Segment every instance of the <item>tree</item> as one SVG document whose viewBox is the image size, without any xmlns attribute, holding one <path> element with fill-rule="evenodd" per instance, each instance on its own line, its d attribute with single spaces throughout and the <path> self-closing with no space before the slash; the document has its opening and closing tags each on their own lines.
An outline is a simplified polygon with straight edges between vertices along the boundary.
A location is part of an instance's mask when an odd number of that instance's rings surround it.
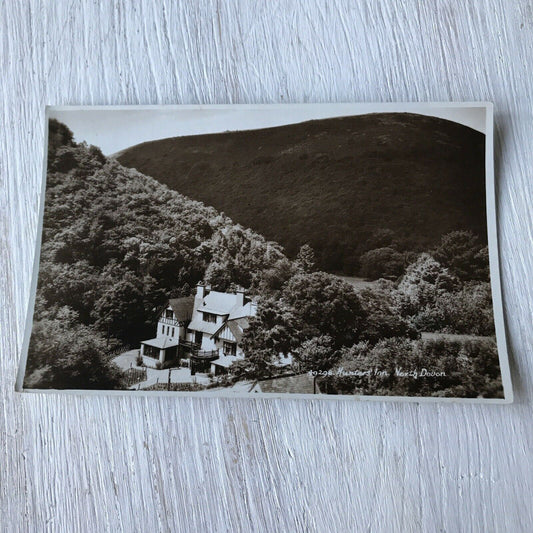
<svg viewBox="0 0 533 533">
<path fill-rule="evenodd" d="M 442 310 L 438 305 L 439 300 L 447 294 L 458 290 L 462 287 L 460 281 L 438 262 L 428 254 L 424 253 L 419 256 L 417 260 L 408 267 L 394 294 L 394 302 L 401 315 L 409 319 L 418 330 L 423 332 L 440 331 L 446 326 L 446 318 Z"/>
<path fill-rule="evenodd" d="M 123 387 L 122 373 L 117 367 L 108 361 L 105 355 L 107 341 L 94 332 L 91 328 L 75 323 L 75 314 L 63 307 L 63 311 L 58 318 L 52 320 L 48 319 L 37 321 L 34 325 L 28 353 L 28 369 L 25 381 L 25 387 L 32 388 L 82 389 L 116 389 Z"/>
<path fill-rule="evenodd" d="M 442 237 L 441 242 L 432 253 L 436 260 L 446 267 L 455 275 L 463 281 L 469 281 L 473 280 L 482 281 L 489 281 L 489 269 L 488 248 L 480 243 L 479 238 L 470 231 L 455 231 L 447 234 Z"/>
<path fill-rule="evenodd" d="M 360 257 L 361 273 L 364 277 L 373 280 L 381 278 L 395 279 L 402 274 L 405 268 L 405 259 L 403 254 L 390 247 L 384 247 L 367 251 Z"/>
<path fill-rule="evenodd" d="M 276 261 L 272 266 L 265 269 L 254 272 L 252 288 L 258 293 L 266 297 L 279 297 L 284 286 L 291 277 L 295 274 L 297 269 L 294 264 L 286 258 L 283 258 Z"/>
<path fill-rule="evenodd" d="M 266 298 L 259 301 L 256 317 L 251 317 L 249 326 L 244 332 L 242 343 L 244 353 L 249 354 L 263 350 L 267 350 L 271 357 L 275 359 L 281 354 L 288 354 L 301 343 L 303 325 L 293 308 L 285 302 L 271 298 Z"/>
<path fill-rule="evenodd" d="M 366 241 L 364 249 L 368 250 L 386 247 L 396 248 L 396 242 L 397 238 L 395 232 L 387 228 L 379 228 L 374 231 Z"/>
<path fill-rule="evenodd" d="M 329 370 L 337 363 L 340 357 L 340 351 L 335 349 L 333 340 L 330 336 L 324 335 L 306 340 L 293 352 L 293 359 L 300 371 L 308 371 L 313 370 L 318 371 Z"/>
<path fill-rule="evenodd" d="M 225 291 L 230 287 L 233 277 L 229 259 L 225 264 L 215 260 L 213 260 L 208 267 L 205 274 L 205 282 L 209 284 L 213 290 L 220 291 Z"/>
<path fill-rule="evenodd" d="M 364 313 L 358 296 L 352 286 L 336 277 L 322 272 L 296 274 L 285 286 L 283 292 L 283 300 L 291 306 L 295 315 L 302 326 L 302 333 L 304 340 L 328 334 L 332 339 L 336 347 L 352 344 L 358 338 L 364 317 Z"/>
<path fill-rule="evenodd" d="M 365 314 L 364 326 L 361 329 L 361 339 L 373 344 L 385 338 L 397 337 L 418 338 L 419 334 L 406 318 L 402 317 L 395 305 L 394 298 L 394 289 L 391 282 L 386 282 L 371 288 L 367 288 L 360 291 L 359 295 Z"/>
<path fill-rule="evenodd" d="M 137 341 L 145 335 L 147 312 L 150 307 L 145 310 L 144 301 L 144 293 L 142 281 L 131 273 L 126 271 L 119 277 L 111 278 L 101 296 L 95 305 L 94 311 L 95 325 L 108 336 L 114 336 L 126 342 Z"/>
<path fill-rule="evenodd" d="M 235 379 L 262 379 L 272 376 L 279 371 L 278 363 L 281 355 L 286 355 L 292 352 L 301 342 L 301 332 L 302 328 L 292 308 L 285 303 L 275 298 L 263 298 L 259 303 L 256 316 L 250 319 L 249 327 L 245 329 L 242 340 L 243 351 L 246 355 L 244 360 L 234 362 L 229 369 Z"/>
<path fill-rule="evenodd" d="M 50 119 L 48 127 L 48 161 L 50 162 L 56 151 L 61 146 L 72 146 L 73 142 L 73 133 L 67 126 L 55 119 Z"/>
<path fill-rule="evenodd" d="M 490 283 L 486 282 L 469 282 L 458 291 L 439 295 L 435 304 L 435 308 L 443 318 L 443 322 L 445 325 L 444 331 L 451 333 L 480 335 L 485 336 L 489 336 L 494 335 L 494 318 Z"/>
<path fill-rule="evenodd" d="M 305 244 L 301 246 L 295 261 L 296 265 L 304 271 L 308 273 L 313 271 L 315 267 L 316 261 L 315 254 L 311 246 Z"/>
</svg>

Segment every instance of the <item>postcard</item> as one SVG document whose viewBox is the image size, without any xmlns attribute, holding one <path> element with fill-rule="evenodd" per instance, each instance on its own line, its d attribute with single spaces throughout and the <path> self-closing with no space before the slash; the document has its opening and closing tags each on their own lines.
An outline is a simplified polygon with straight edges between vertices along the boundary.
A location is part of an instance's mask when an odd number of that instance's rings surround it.
<svg viewBox="0 0 533 533">
<path fill-rule="evenodd" d="M 499 273 L 493 159 L 493 109 L 489 103 L 413 103 L 409 104 L 330 104 L 48 107 L 41 221 L 34 280 L 17 391 L 34 392 L 152 395 L 161 394 L 210 397 L 465 401 L 508 404 L 512 398 Z"/>
</svg>

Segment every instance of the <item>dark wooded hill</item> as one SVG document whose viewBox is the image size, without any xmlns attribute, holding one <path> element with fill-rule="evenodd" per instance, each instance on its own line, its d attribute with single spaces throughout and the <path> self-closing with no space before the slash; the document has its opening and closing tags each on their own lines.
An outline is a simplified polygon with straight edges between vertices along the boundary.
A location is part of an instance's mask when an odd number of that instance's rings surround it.
<svg viewBox="0 0 533 533">
<path fill-rule="evenodd" d="M 315 249 L 319 267 L 329 271 L 343 271 L 349 274 L 357 271 L 360 254 L 370 249 L 391 245 L 404 250 L 421 250 L 438 242 L 443 234 L 458 229 L 471 230 L 486 242 L 484 135 L 470 128 L 442 119 L 407 113 L 380 113 L 312 121 L 273 128 L 163 139 L 134 146 L 115 155 L 123 165 L 136 168 L 183 194 L 212 206 L 244 225 L 283 245 L 290 256 L 294 256 L 300 246 L 307 242 Z"/>
</svg>

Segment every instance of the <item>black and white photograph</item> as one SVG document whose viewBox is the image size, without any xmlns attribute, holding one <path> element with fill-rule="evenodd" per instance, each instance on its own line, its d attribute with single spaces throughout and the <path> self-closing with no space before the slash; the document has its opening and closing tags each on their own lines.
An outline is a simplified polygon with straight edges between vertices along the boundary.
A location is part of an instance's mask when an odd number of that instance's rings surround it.
<svg viewBox="0 0 533 533">
<path fill-rule="evenodd" d="M 492 105 L 483 103 L 422 104 L 326 104 L 76 107 L 47 107 L 48 141 L 43 182 L 42 228 L 18 389 L 26 391 L 120 391 L 124 394 L 173 393 L 192 396 L 273 397 L 347 399 L 459 400 L 495 403 L 512 402 L 501 297 L 495 215 L 492 122 Z"/>
</svg>

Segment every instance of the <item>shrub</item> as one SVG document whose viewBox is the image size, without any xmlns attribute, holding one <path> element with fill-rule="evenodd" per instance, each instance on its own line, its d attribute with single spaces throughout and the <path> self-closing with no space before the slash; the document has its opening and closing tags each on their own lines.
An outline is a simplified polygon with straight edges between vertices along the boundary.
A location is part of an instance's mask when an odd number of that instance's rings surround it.
<svg viewBox="0 0 533 533">
<path fill-rule="evenodd" d="M 394 288 L 391 283 L 384 280 L 376 286 L 371 288 L 366 288 L 359 292 L 359 296 L 366 316 L 361 332 L 360 338 L 373 344 L 384 338 L 399 337 L 406 337 L 414 339 L 418 337 L 419 333 L 407 319 L 401 316 L 393 301 Z"/>
<path fill-rule="evenodd" d="M 365 277 L 372 280 L 383 278 L 391 278 L 395 279 L 402 274 L 405 269 L 405 259 L 403 254 L 390 247 L 384 247 L 367 251 L 361 256 L 360 261 L 361 274 Z"/>
<path fill-rule="evenodd" d="M 291 308 L 297 320 L 301 325 L 301 338 L 306 339 L 327 335 L 332 338 L 336 347 L 353 344 L 357 340 L 365 315 L 358 295 L 354 290 L 352 286 L 334 276 L 321 272 L 300 273 L 292 277 L 283 289 L 283 299 Z"/>
<path fill-rule="evenodd" d="M 482 281 L 489 281 L 489 271 L 488 248 L 479 242 L 479 238 L 470 231 L 454 231 L 443 236 L 441 242 L 432 253 L 435 259 L 441 263 L 462 280 L 467 281 L 473 280 Z"/>
<path fill-rule="evenodd" d="M 304 341 L 293 353 L 294 362 L 298 367 L 300 371 L 318 370 L 328 370 L 340 359 L 340 352 L 335 350 L 334 343 L 331 337 L 326 335 L 317 337 Z"/>
<path fill-rule="evenodd" d="M 45 319 L 35 322 L 29 347 L 27 375 L 24 386 L 31 388 L 86 389 L 119 389 L 124 387 L 124 374 L 118 367 L 108 360 L 106 355 L 107 347 L 106 339 L 86 326 L 77 324 L 74 320 L 75 315 L 66 308 L 54 319 Z"/>
<path fill-rule="evenodd" d="M 446 326 L 446 319 L 443 310 L 438 307 L 437 303 L 444 295 L 460 289 L 461 285 L 460 281 L 445 268 L 428 254 L 421 254 L 416 261 L 408 267 L 394 294 L 394 305 L 402 316 L 409 319 L 414 326 L 420 331 L 438 331 Z"/>
<path fill-rule="evenodd" d="M 500 369 L 495 339 L 450 340 L 446 339 L 417 340 L 413 341 L 401 338 L 392 338 L 380 341 L 373 347 L 363 342 L 342 350 L 341 357 L 331 376 L 320 378 L 319 385 L 322 391 L 331 394 L 395 395 L 403 396 L 477 397 L 498 398 L 503 396 Z"/>
</svg>

